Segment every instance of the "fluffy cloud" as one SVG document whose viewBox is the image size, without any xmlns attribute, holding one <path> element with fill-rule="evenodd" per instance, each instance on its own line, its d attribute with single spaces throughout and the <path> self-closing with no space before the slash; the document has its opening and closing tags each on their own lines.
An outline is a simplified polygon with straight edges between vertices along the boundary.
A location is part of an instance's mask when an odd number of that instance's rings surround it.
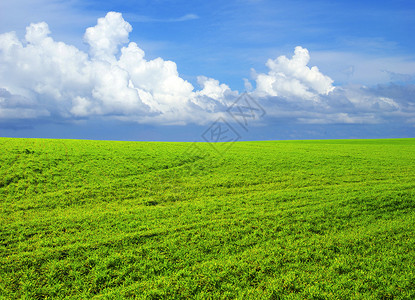
<svg viewBox="0 0 415 300">
<path fill-rule="evenodd" d="M 395 85 L 394 92 L 390 91 L 393 86 L 368 88 L 364 86 L 354 86 L 334 87 L 332 79 L 320 72 L 316 66 L 309 67 L 310 56 L 308 50 L 297 46 L 291 59 L 284 56 L 268 60 L 266 66 L 270 69 L 267 74 L 262 73 L 258 74 L 254 72 L 254 78 L 256 82 L 256 89 L 252 93 L 266 108 L 268 115 L 275 118 L 290 119 L 294 122 L 310 124 L 375 124 L 414 116 L 412 108 L 415 104 L 413 98 L 409 99 L 407 95 L 411 95 L 409 85 L 398 88 Z"/>
<path fill-rule="evenodd" d="M 134 42 L 129 42 L 129 34 L 132 30 L 131 25 L 125 21 L 120 13 L 110 12 L 103 18 L 98 19 L 97 25 L 86 30 L 84 40 L 89 46 L 88 54 L 73 46 L 53 40 L 48 24 L 43 22 L 27 26 L 24 40 L 20 40 L 14 32 L 0 34 L 0 120 L 15 119 L 44 118 L 82 119 L 96 116 L 145 123 L 170 124 L 206 123 L 226 114 L 226 110 L 237 98 L 240 93 L 231 90 L 229 86 L 214 79 L 198 76 L 199 91 L 192 84 L 180 77 L 176 63 L 159 58 L 146 60 L 144 51 Z M 291 58 L 281 56 L 267 61 L 268 73 L 254 74 L 255 87 L 245 78 L 245 85 L 254 99 L 264 107 L 268 116 L 307 124 L 336 123 L 377 123 L 396 118 L 411 120 L 415 119 L 415 107 L 412 88 L 399 86 L 381 86 L 369 88 L 360 86 L 334 87 L 332 79 L 324 74 L 315 66 L 309 67 L 310 55 L 307 49 L 297 46 Z"/>
<path fill-rule="evenodd" d="M 316 66 L 310 68 L 306 65 L 309 63 L 310 57 L 308 50 L 298 46 L 295 50 L 293 57 L 289 59 L 285 56 L 281 56 L 274 60 L 269 59 L 266 64 L 269 69 L 268 74 L 259 74 L 256 76 L 257 94 L 283 97 L 289 99 L 295 99 L 297 98 L 309 100 L 316 100 L 320 94 L 326 95 L 334 90 L 332 79 L 322 74 Z"/>
<path fill-rule="evenodd" d="M 90 45 L 90 53 L 94 58 L 112 62 L 116 59 L 114 56 L 118 51 L 119 46 L 128 42 L 128 37 L 132 29 L 131 25 L 123 19 L 121 13 L 109 12 L 105 18 L 99 18 L 96 26 L 88 28 L 84 36 L 84 41 Z"/>
<path fill-rule="evenodd" d="M 214 80 L 207 79 L 201 82 L 204 87 L 201 91 L 194 91 L 194 87 L 188 82 L 180 77 L 175 63 L 158 58 L 146 61 L 144 51 L 132 42 L 125 46 L 128 41 L 128 36 L 132 28 L 122 17 L 121 13 L 109 12 L 104 18 L 100 18 L 96 26 L 87 29 L 84 38 L 90 49 L 88 54 L 74 47 L 61 42 L 54 41 L 50 36 L 50 31 L 46 22 L 32 24 L 26 28 L 25 41 L 20 41 L 14 32 L 7 33 L 0 35 L 0 87 L 12 94 L 27 98 L 37 102 L 39 110 L 47 111 L 51 114 L 67 118 L 75 118 L 99 115 L 144 122 L 179 123 L 209 118 L 205 109 L 208 102 L 221 104 L 223 100 L 215 97 L 223 96 L 220 91 L 230 89 Z M 0 106 L 4 111 L 5 107 Z"/>
</svg>

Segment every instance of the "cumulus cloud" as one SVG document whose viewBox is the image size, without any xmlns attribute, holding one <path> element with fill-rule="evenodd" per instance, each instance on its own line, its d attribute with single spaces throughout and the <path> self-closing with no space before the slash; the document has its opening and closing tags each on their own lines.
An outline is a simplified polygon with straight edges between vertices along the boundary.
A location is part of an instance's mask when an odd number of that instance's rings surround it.
<svg viewBox="0 0 415 300">
<path fill-rule="evenodd" d="M 318 99 L 318 95 L 322 94 L 326 95 L 334 90 L 333 81 L 331 78 L 321 73 L 316 66 L 310 68 L 306 65 L 309 63 L 310 57 L 308 50 L 299 46 L 295 50 L 293 57 L 290 59 L 285 56 L 281 56 L 274 60 L 269 59 L 266 64 L 269 69 L 268 74 L 256 74 L 257 94 L 283 97 L 288 99 L 297 98 L 309 100 L 314 100 Z"/>
<path fill-rule="evenodd" d="M 408 99 L 408 95 L 412 95 L 408 85 L 397 88 L 396 85 L 370 88 L 363 86 L 352 85 L 340 87 L 335 87 L 331 78 L 325 75 L 315 66 L 309 68 L 310 55 L 307 49 L 297 46 L 291 59 L 284 56 L 280 56 L 274 60 L 269 59 L 266 64 L 269 70 L 268 74 L 254 72 L 254 78 L 256 82 L 256 90 L 251 94 L 260 99 L 267 108 L 267 114 L 275 118 L 291 119 L 297 122 L 311 124 L 375 124 L 402 117 L 412 116 L 411 103 L 414 104 L 414 98 Z M 392 93 L 393 86 L 395 87 Z"/>
<path fill-rule="evenodd" d="M 115 59 L 114 55 L 118 52 L 118 47 L 123 44 L 127 43 L 129 34 L 132 30 L 131 25 L 123 19 L 121 13 L 109 12 L 105 18 L 99 18 L 96 26 L 88 28 L 84 36 L 85 42 L 90 45 L 90 52 L 93 57 L 99 59 L 111 62 Z"/>
<path fill-rule="evenodd" d="M 159 58 L 147 60 L 144 51 L 134 42 L 129 42 L 129 34 L 132 30 L 131 25 L 125 21 L 120 13 L 110 12 L 104 17 L 99 19 L 96 25 L 85 30 L 84 41 L 90 46 L 87 53 L 75 47 L 53 39 L 48 24 L 43 22 L 28 25 L 24 39 L 19 39 L 14 32 L 0 34 L 0 119 L 61 118 L 69 120 L 94 117 L 109 118 L 146 123 L 171 124 L 206 123 L 226 114 L 226 109 L 239 97 L 239 92 L 232 90 L 229 86 L 214 79 L 203 76 L 198 77 L 199 90 L 180 76 L 175 62 Z M 309 67 L 310 55 L 307 49 L 297 46 L 291 58 L 281 56 L 267 61 L 268 73 L 254 73 L 255 87 L 248 79 L 244 79 L 246 88 L 254 99 L 263 106 L 269 116 L 307 124 L 336 123 L 376 123 L 395 118 L 404 118 L 410 120 L 415 119 L 415 107 L 412 88 L 394 85 L 368 88 L 361 86 L 334 87 L 334 80 L 324 74 L 315 66 Z"/>
<path fill-rule="evenodd" d="M 199 122 L 198 118 L 204 120 L 209 117 L 205 110 L 206 106 L 223 103 L 224 92 L 231 89 L 215 80 L 205 78 L 201 80 L 202 90 L 196 92 L 190 83 L 180 77 L 175 63 L 158 58 L 146 61 L 144 51 L 134 42 L 128 43 L 128 36 L 132 29 L 131 25 L 125 21 L 120 13 L 110 12 L 103 18 L 98 19 L 97 25 L 86 30 L 84 41 L 91 47 L 88 54 L 70 45 L 55 41 L 49 36 L 51 32 L 46 23 L 31 24 L 26 29 L 25 39 L 21 42 L 13 31 L 0 35 L 0 86 L 11 93 L 21 95 L 30 99 L 43 99 L 37 102 L 39 109 L 47 110 L 51 114 L 68 118 L 73 117 L 77 118 L 96 115 L 109 116 L 141 122 L 181 123 L 190 121 Z"/>
</svg>

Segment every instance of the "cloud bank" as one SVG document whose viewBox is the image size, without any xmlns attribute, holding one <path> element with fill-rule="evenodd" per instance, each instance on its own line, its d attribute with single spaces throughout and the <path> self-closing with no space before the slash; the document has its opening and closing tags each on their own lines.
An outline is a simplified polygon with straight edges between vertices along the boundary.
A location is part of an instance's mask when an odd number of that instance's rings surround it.
<svg viewBox="0 0 415 300">
<path fill-rule="evenodd" d="M 141 122 L 179 123 L 196 122 L 214 113 L 215 107 L 223 102 L 226 94 L 235 94 L 229 87 L 214 80 L 201 77 L 200 82 L 203 88 L 197 92 L 189 82 L 180 77 L 175 63 L 158 58 L 153 60 L 146 60 L 144 51 L 133 42 L 129 43 L 128 36 L 132 29 L 131 25 L 125 21 L 120 13 L 110 12 L 105 17 L 98 19 L 97 25 L 86 30 L 84 40 L 89 46 L 89 53 L 85 53 L 74 47 L 61 42 L 54 41 L 50 36 L 50 31 L 46 22 L 32 24 L 26 28 L 25 40 L 20 41 L 14 32 L 7 33 L 0 35 L 0 87 L 9 94 L 17 95 L 31 103 L 35 102 L 38 108 L 54 115 L 66 118 L 79 118 L 98 115 Z M 15 110 L 17 115 L 21 107 L 14 103 L 8 95 L 8 101 L 1 101 L 1 109 Z M 36 117 L 40 114 L 26 114 L 26 117 Z"/>
<path fill-rule="evenodd" d="M 86 29 L 84 42 L 90 46 L 87 54 L 73 46 L 53 40 L 48 24 L 43 22 L 28 25 L 24 39 L 20 40 L 14 32 L 0 34 L 0 120 L 17 119 L 58 118 L 68 120 L 76 120 L 94 117 L 107 118 L 145 123 L 168 124 L 204 124 L 224 115 L 227 107 L 236 100 L 240 92 L 231 90 L 229 86 L 214 79 L 202 76 L 198 77 L 199 90 L 180 76 L 175 63 L 161 58 L 146 60 L 144 51 L 134 42 L 129 42 L 129 34 L 132 30 L 131 25 L 125 21 L 120 13 L 110 12 L 103 18 L 98 19 L 97 25 Z M 270 117 L 288 119 L 303 123 L 377 123 L 399 118 L 407 122 L 415 120 L 414 99 L 408 97 L 408 86 L 383 86 L 368 88 L 360 86 L 335 87 L 333 79 L 323 74 L 316 66 L 309 67 L 310 55 L 307 49 L 297 46 L 291 59 L 283 56 L 266 61 L 268 73 L 253 73 L 254 88 L 250 80 L 245 80 L 245 86 L 249 87 L 251 96 L 258 101 Z"/>
</svg>

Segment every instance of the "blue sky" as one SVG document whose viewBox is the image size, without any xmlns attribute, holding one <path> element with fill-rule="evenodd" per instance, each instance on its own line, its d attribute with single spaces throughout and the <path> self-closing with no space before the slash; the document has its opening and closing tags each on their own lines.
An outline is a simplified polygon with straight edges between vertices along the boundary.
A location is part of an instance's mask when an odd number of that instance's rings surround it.
<svg viewBox="0 0 415 300">
<path fill-rule="evenodd" d="M 144 140 L 200 140 L 205 128 L 221 117 L 241 132 L 241 139 L 375 138 L 415 136 L 415 40 L 412 32 L 415 27 L 415 1 L 269 1 L 263 0 L 211 1 L 86 1 L 16 0 L 0 4 L 0 76 L 0 136 Z M 267 112 L 264 117 L 250 119 L 249 130 L 244 130 L 226 111 L 245 90 Z M 113 44 L 113 48 L 102 48 L 103 36 Z M 121 59 L 123 47 L 133 54 Z M 31 24 L 48 24 L 32 27 L 28 36 L 26 28 Z M 11 46 L 17 38 L 19 44 L 17 51 Z M 95 28 L 89 36 L 84 35 L 87 28 Z M 100 17 L 107 26 L 96 26 Z M 118 12 L 122 15 L 107 16 L 107 12 Z M 136 47 L 129 47 L 129 42 L 137 43 Z M 5 34 L 14 31 L 14 38 Z M 49 36 L 54 44 L 45 42 Z M 144 58 L 138 54 L 141 50 L 145 52 Z M 107 88 L 116 81 L 116 87 Z"/>
</svg>

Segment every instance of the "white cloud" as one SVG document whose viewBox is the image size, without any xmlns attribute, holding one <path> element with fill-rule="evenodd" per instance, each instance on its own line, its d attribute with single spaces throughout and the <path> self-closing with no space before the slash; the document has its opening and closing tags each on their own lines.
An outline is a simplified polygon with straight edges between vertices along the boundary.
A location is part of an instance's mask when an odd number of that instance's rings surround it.
<svg viewBox="0 0 415 300">
<path fill-rule="evenodd" d="M 44 40 L 45 40 L 50 33 L 51 33 L 48 26 L 45 22 L 43 22 L 36 24 L 32 24 L 31 26 L 27 27 L 25 38 L 27 42 L 33 45 L 39 44 Z"/>
<path fill-rule="evenodd" d="M 115 59 L 114 55 L 118 52 L 118 47 L 123 44 L 127 43 L 129 34 L 132 30 L 131 25 L 123 19 L 121 13 L 112 12 L 108 12 L 105 18 L 99 18 L 96 26 L 88 28 L 84 36 L 85 42 L 90 45 L 90 53 L 94 58 L 111 62 Z"/>
<path fill-rule="evenodd" d="M 226 100 L 230 97 L 234 97 L 238 95 L 238 93 L 231 90 L 230 87 L 225 84 L 220 84 L 219 81 L 214 79 L 203 76 L 199 76 L 197 79 L 199 84 L 203 89 L 195 93 L 197 96 L 206 97 L 218 101 L 222 104 L 226 106 L 228 101 Z"/>
<path fill-rule="evenodd" d="M 226 110 L 240 94 L 216 79 L 198 76 L 199 91 L 195 89 L 192 84 L 180 77 L 176 63 L 160 58 L 147 60 L 144 52 L 135 42 L 129 42 L 129 34 L 133 28 L 125 21 L 120 13 L 110 12 L 103 18 L 98 19 L 97 25 L 86 30 L 84 40 L 89 46 L 89 53 L 82 51 L 75 47 L 53 39 L 48 25 L 44 22 L 30 24 L 26 29 L 25 39 L 20 40 L 15 32 L 0 34 L 0 119 L 56 118 L 75 119 L 97 116 L 146 123 L 168 124 L 207 123 L 226 114 Z M 332 79 L 323 73 L 315 66 L 309 67 L 310 55 L 307 49 L 297 46 L 291 59 L 283 56 L 267 60 L 268 73 L 254 73 L 255 87 L 245 78 L 245 85 L 252 97 L 264 107 L 268 116 L 310 124 L 335 123 L 378 123 L 389 118 L 404 118 L 409 120 L 415 118 L 415 104 L 413 98 L 413 88 L 390 87 L 368 88 L 360 86 L 334 87 Z"/>
<path fill-rule="evenodd" d="M 299 98 L 309 100 L 316 100 L 319 94 L 327 94 L 334 90 L 333 80 L 321 73 L 316 66 L 310 68 L 306 65 L 309 63 L 310 57 L 308 50 L 299 46 L 295 48 L 295 52 L 291 60 L 285 56 L 281 56 L 274 60 L 269 59 L 266 64 L 269 69 L 268 74 L 257 74 L 256 81 L 258 94 L 283 97 L 288 99 L 293 98 Z"/>
<path fill-rule="evenodd" d="M 332 79 L 320 72 L 317 67 L 308 67 L 310 56 L 308 50 L 301 47 L 296 47 L 294 56 L 290 59 L 285 56 L 281 56 L 274 60 L 268 60 L 266 65 L 269 69 L 268 74 L 253 72 L 253 76 L 256 80 L 257 85 L 256 89 L 252 94 L 260 99 L 267 107 L 267 114 L 275 118 L 282 118 L 295 120 L 301 123 L 314 124 L 331 124 L 335 123 L 350 124 L 374 124 L 398 117 L 414 116 L 410 105 L 414 100 L 408 100 L 406 95 L 411 94 L 412 89 L 405 90 L 399 89 L 395 86 L 374 88 L 356 85 L 352 86 L 334 87 Z M 404 110 L 408 114 L 403 114 Z"/>
<path fill-rule="evenodd" d="M 103 18 L 99 18 L 96 26 L 87 29 L 84 38 L 91 48 L 88 54 L 74 47 L 61 42 L 54 41 L 50 36 L 48 25 L 44 22 L 32 24 L 26 28 L 25 40 L 20 41 L 14 32 L 0 35 L 0 86 L 14 94 L 18 94 L 31 99 L 43 99 L 37 103 L 40 109 L 46 109 L 53 113 L 67 118 L 97 115 L 111 116 L 140 122 L 181 123 L 190 121 L 201 122 L 196 119 L 209 119 L 204 108 L 206 100 L 198 98 L 208 97 L 211 105 L 223 103 L 224 93 L 230 91 L 228 87 L 212 79 L 206 79 L 202 91 L 194 91 L 194 87 L 188 82 L 180 77 L 175 63 L 158 58 L 146 61 L 144 51 L 133 42 L 128 44 L 128 36 L 132 29 L 131 25 L 125 21 L 120 13 L 110 12 Z"/>
</svg>

